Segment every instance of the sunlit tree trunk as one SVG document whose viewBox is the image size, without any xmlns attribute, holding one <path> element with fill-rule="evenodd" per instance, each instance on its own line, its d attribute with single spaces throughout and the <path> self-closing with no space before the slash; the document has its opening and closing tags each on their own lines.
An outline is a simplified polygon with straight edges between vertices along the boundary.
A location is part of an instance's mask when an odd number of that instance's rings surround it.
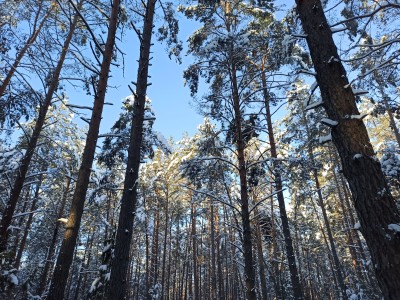
<svg viewBox="0 0 400 300">
<path fill-rule="evenodd" d="M 115 39 L 118 23 L 119 8 L 120 0 L 113 0 L 112 5 L 111 14 L 109 20 L 108 33 L 103 55 L 99 78 L 98 80 L 90 124 L 83 153 L 75 190 L 72 200 L 71 207 L 62 244 L 60 249 L 55 268 L 47 300 L 56 300 L 63 299 L 64 295 L 67 277 L 72 261 L 81 222 L 88 185 L 93 163 L 102 115 L 105 97 L 108 83 L 110 67 L 114 52 Z"/>
</svg>

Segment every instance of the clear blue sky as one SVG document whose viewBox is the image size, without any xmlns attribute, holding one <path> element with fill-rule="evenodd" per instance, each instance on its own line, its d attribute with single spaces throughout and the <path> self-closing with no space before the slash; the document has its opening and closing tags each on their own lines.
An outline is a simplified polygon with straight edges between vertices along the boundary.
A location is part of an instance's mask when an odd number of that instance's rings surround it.
<svg viewBox="0 0 400 300">
<path fill-rule="evenodd" d="M 152 101 L 153 109 L 156 115 L 156 120 L 154 126 L 154 130 L 161 132 L 166 138 L 172 137 L 176 140 L 181 139 L 182 135 L 187 131 L 191 136 L 195 133 L 198 125 L 203 122 L 203 117 L 197 114 L 195 111 L 192 98 L 190 96 L 189 88 L 184 87 L 183 71 L 186 67 L 193 59 L 182 52 L 182 64 L 178 64 L 174 58 L 170 60 L 166 51 L 166 46 L 157 41 L 155 35 L 153 39 L 154 45 L 152 49 L 153 54 L 152 65 L 149 70 L 151 84 L 148 88 L 148 96 Z M 107 132 L 117 119 L 118 115 L 121 110 L 122 100 L 131 93 L 128 87 L 131 81 L 136 81 L 139 44 L 134 32 L 129 30 L 126 35 L 123 44 L 119 43 L 119 47 L 127 54 L 125 58 L 125 71 L 123 75 L 121 69 L 113 68 L 110 86 L 116 86 L 108 89 L 106 101 L 115 104 L 112 106 L 105 106 L 101 128 L 101 133 Z M 185 42 L 191 33 L 196 29 L 196 25 L 183 19 L 183 15 L 178 15 L 181 21 L 185 21 L 185 25 L 180 21 L 181 30 L 180 35 L 181 40 Z M 82 105 L 88 105 L 74 99 L 75 95 L 70 93 L 70 103 Z M 85 101 L 93 101 L 93 99 L 89 99 Z"/>
</svg>

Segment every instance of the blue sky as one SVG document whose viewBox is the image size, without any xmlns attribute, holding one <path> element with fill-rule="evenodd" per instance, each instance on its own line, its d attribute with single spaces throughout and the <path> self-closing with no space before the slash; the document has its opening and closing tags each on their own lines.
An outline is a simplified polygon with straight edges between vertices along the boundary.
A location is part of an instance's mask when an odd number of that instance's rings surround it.
<svg viewBox="0 0 400 300">
<path fill-rule="evenodd" d="M 172 137 L 178 141 L 186 131 L 190 136 L 195 133 L 198 125 L 203 122 L 203 117 L 199 115 L 195 112 L 195 106 L 193 100 L 190 96 L 189 88 L 184 87 L 183 70 L 194 60 L 189 56 L 185 56 L 185 49 L 182 53 L 182 64 L 178 64 L 174 58 L 170 60 L 167 53 L 165 45 L 158 42 L 154 34 L 153 39 L 154 45 L 152 49 L 153 54 L 152 65 L 149 70 L 150 77 L 149 81 L 153 84 L 148 87 L 148 96 L 152 101 L 153 109 L 156 115 L 156 121 L 154 125 L 154 130 L 161 132 L 166 138 Z M 114 68 L 111 73 L 110 86 L 107 93 L 106 102 L 110 102 L 114 104 L 113 106 L 105 106 L 101 128 L 101 133 L 106 133 L 118 118 L 118 115 L 121 110 L 122 100 L 131 93 L 128 87 L 128 83 L 134 88 L 130 81 L 136 81 L 139 44 L 134 32 L 129 30 L 126 34 L 123 44 L 119 43 L 119 47 L 127 54 L 125 58 L 125 68 L 124 75 L 121 68 Z M 179 15 L 181 28 L 180 37 L 183 43 L 196 28 L 196 25 L 183 19 L 183 15 Z M 70 103 L 81 105 L 88 105 L 92 98 L 79 101 L 75 93 L 69 93 Z M 81 91 L 75 91 L 81 94 Z"/>
</svg>

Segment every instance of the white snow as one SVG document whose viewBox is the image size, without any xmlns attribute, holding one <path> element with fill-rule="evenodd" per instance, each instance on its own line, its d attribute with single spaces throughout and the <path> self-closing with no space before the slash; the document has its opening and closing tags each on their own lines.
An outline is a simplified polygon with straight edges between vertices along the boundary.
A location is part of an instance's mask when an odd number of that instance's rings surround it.
<svg viewBox="0 0 400 300">
<path fill-rule="evenodd" d="M 359 159 L 363 157 L 363 155 L 361 154 L 356 154 L 353 156 L 353 160 Z"/>
<path fill-rule="evenodd" d="M 322 105 L 324 103 L 322 102 L 324 101 L 320 100 L 309 104 L 305 109 L 306 110 L 308 110 L 316 108 Z"/>
<path fill-rule="evenodd" d="M 351 115 L 350 118 L 353 119 L 357 119 L 361 120 L 367 116 L 367 114 L 361 114 L 357 115 Z"/>
<path fill-rule="evenodd" d="M 99 271 L 106 271 L 107 269 L 107 265 L 102 265 L 99 267 Z"/>
<path fill-rule="evenodd" d="M 334 33 L 340 32 L 346 30 L 347 28 L 343 26 L 340 26 L 336 27 L 331 27 L 331 32 Z"/>
<path fill-rule="evenodd" d="M 336 126 L 337 124 L 338 126 L 338 122 L 327 118 L 322 118 L 320 122 L 325 125 L 332 127 Z"/>
<path fill-rule="evenodd" d="M 357 230 L 361 229 L 361 226 L 359 222 L 358 222 L 354 224 L 354 229 Z"/>
<path fill-rule="evenodd" d="M 319 137 L 319 143 L 322 144 L 328 142 L 332 140 L 332 138 L 331 134 L 326 135 L 321 137 Z"/>
<path fill-rule="evenodd" d="M 357 89 L 352 88 L 352 91 L 355 96 L 358 95 L 362 95 L 370 93 L 366 90 L 358 89 Z"/>
<path fill-rule="evenodd" d="M 66 218 L 60 218 L 56 221 L 66 224 L 68 221 L 68 219 Z"/>
<path fill-rule="evenodd" d="M 389 224 L 388 227 L 389 230 L 394 231 L 398 233 L 400 233 L 400 224 Z"/>
<path fill-rule="evenodd" d="M 16 275 L 11 273 L 11 274 L 8 275 L 8 278 L 9 282 L 13 284 L 14 285 L 18 285 L 19 283 L 19 281 Z"/>
</svg>

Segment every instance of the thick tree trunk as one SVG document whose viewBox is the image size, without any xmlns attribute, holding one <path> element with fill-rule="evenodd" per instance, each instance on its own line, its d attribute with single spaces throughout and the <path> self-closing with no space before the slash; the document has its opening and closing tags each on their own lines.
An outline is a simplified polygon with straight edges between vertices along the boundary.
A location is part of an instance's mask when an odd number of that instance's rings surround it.
<svg viewBox="0 0 400 300">
<path fill-rule="evenodd" d="M 316 72 L 316 79 L 320 89 L 324 107 L 329 119 L 337 121 L 338 125 L 332 128 L 332 139 L 339 152 L 343 169 L 343 173 L 348 181 L 353 197 L 354 205 L 360 221 L 362 232 L 368 245 L 379 284 L 386 299 L 400 299 L 400 242 L 399 233 L 391 229 L 390 224 L 400 224 L 400 216 L 386 182 L 379 161 L 375 158 L 375 154 L 369 139 L 366 128 L 362 121 L 358 118 L 359 114 L 354 95 L 348 81 L 345 70 L 339 58 L 337 49 L 332 38 L 332 34 L 323 11 L 322 3 L 318 0 L 296 0 L 298 13 L 307 37 L 307 41 Z"/>
<path fill-rule="evenodd" d="M 279 160 L 273 163 L 273 170 L 275 189 L 277 191 L 277 195 L 283 232 L 285 240 L 286 253 L 289 266 L 290 276 L 292 285 L 293 293 L 295 299 L 303 299 L 303 295 L 300 283 L 293 246 L 288 219 L 285 206 L 285 202 L 283 192 L 283 187 Z M 264 70 L 262 73 L 262 82 L 265 106 L 268 134 L 270 145 L 271 158 L 278 158 L 277 153 L 275 140 L 270 109 L 270 103 L 265 74 Z"/>
<path fill-rule="evenodd" d="M 123 195 L 121 201 L 121 207 L 114 251 L 115 258 L 112 262 L 109 294 L 107 299 L 124 299 L 126 287 L 126 275 L 129 262 L 129 254 L 132 237 L 132 229 L 135 213 L 137 201 L 137 184 L 141 155 L 140 156 L 143 133 L 143 125 L 145 105 L 148 82 L 148 73 L 154 13 L 157 0 L 147 0 L 146 10 L 140 44 L 140 54 L 137 77 L 137 81 L 134 108 L 134 113 L 131 127 L 127 166 L 125 176 Z"/>
<path fill-rule="evenodd" d="M 47 300 L 56 300 L 63 299 L 64 295 L 67 278 L 72 261 L 81 221 L 87 191 L 94 158 L 101 120 L 109 75 L 115 42 L 115 37 L 118 23 L 118 19 L 120 0 L 113 0 L 111 13 L 109 21 L 107 41 L 106 41 L 97 89 L 88 132 L 82 158 L 75 190 L 72 200 L 70 212 L 66 226 L 64 237 L 57 260 L 49 293 Z"/>
<path fill-rule="evenodd" d="M 59 79 L 62 68 L 78 21 L 78 16 L 75 15 L 71 23 L 68 34 L 65 41 L 52 79 L 46 94 L 45 98 L 40 106 L 38 115 L 34 129 L 29 140 L 26 152 L 21 162 L 21 166 L 18 171 L 18 175 L 15 180 L 6 209 L 5 210 L 0 225 L 0 253 L 4 252 L 7 248 L 8 232 L 8 227 L 9 227 L 20 195 L 22 190 L 26 175 L 28 171 L 31 160 L 36 148 L 38 140 L 45 122 L 47 112 L 53 98 L 53 95 L 56 91 L 59 83 Z M 83 2 L 82 0 L 78 6 L 79 8 Z"/>
</svg>

